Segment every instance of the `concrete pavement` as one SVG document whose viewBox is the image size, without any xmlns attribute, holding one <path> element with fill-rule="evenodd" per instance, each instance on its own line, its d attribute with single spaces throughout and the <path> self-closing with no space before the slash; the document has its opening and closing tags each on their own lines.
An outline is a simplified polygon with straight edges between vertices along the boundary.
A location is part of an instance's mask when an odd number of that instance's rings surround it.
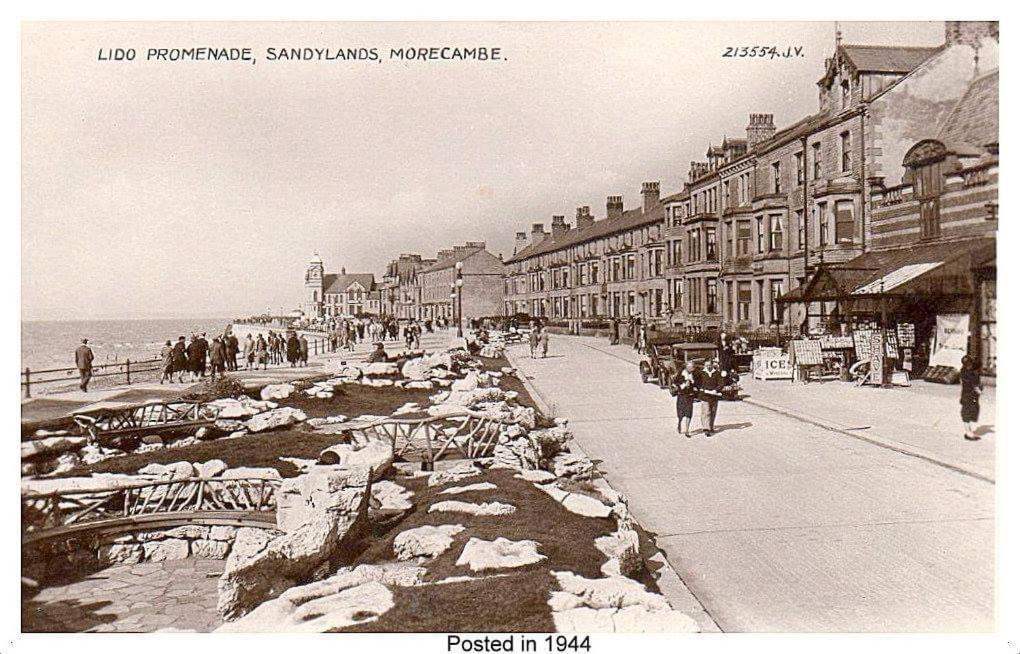
<svg viewBox="0 0 1020 654">
<path fill-rule="evenodd" d="M 548 359 L 529 359 L 525 347 L 512 350 L 518 366 L 559 417 L 567 418 L 578 442 L 592 458 L 599 459 L 610 483 L 627 496 L 636 519 L 650 531 L 684 582 L 723 631 L 988 631 L 993 629 L 994 544 L 994 485 L 988 481 L 748 402 L 721 403 L 716 437 L 697 434 L 689 440 L 677 435 L 673 398 L 655 386 L 641 384 L 627 348 L 613 349 L 596 339 L 553 336 Z M 910 420 L 899 416 L 884 429 L 898 430 Z M 771 386 L 753 390 L 768 400 Z"/>
</svg>

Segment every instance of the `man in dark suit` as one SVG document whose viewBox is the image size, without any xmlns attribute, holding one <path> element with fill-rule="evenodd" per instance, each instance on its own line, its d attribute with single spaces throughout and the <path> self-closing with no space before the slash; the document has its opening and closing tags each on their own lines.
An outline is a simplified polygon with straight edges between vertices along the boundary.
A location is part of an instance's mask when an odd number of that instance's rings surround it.
<svg viewBox="0 0 1020 654">
<path fill-rule="evenodd" d="M 75 362 L 80 374 L 80 387 L 82 391 L 87 391 L 87 387 L 92 375 L 92 365 L 94 357 L 91 349 L 87 344 L 89 339 L 82 339 L 82 343 L 75 351 Z"/>
<path fill-rule="evenodd" d="M 705 362 L 704 368 L 698 374 L 698 385 L 700 389 L 701 409 L 700 415 L 702 428 L 704 429 L 706 436 L 713 436 L 715 429 L 715 421 L 719 399 L 721 398 L 721 390 L 724 381 L 715 359 L 710 359 Z"/>
</svg>

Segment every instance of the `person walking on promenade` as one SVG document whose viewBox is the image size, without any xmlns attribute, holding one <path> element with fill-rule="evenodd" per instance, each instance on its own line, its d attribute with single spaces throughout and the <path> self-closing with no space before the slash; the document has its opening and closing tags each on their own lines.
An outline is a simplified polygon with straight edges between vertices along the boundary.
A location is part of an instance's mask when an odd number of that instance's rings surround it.
<svg viewBox="0 0 1020 654">
<path fill-rule="evenodd" d="M 167 381 L 172 382 L 172 375 L 174 368 L 174 349 L 170 340 L 167 340 L 162 348 L 160 352 L 161 360 L 161 370 L 160 385 Z"/>
<path fill-rule="evenodd" d="M 964 439 L 971 441 L 980 440 L 980 436 L 975 433 L 974 426 L 979 417 L 980 407 L 979 399 L 983 388 L 973 357 L 966 355 L 962 358 L 960 379 L 961 385 L 961 395 L 960 399 L 961 409 L 961 417 L 964 424 L 965 432 Z"/>
<path fill-rule="evenodd" d="M 711 437 L 715 431 L 715 420 L 724 379 L 714 359 L 709 359 L 705 364 L 704 369 L 698 373 L 697 379 L 700 390 L 699 398 L 701 402 L 700 411 L 701 426 L 707 437 Z"/>
<path fill-rule="evenodd" d="M 178 373 L 178 383 L 184 383 L 186 373 L 190 372 L 187 350 L 184 336 L 180 336 L 174 347 L 173 358 L 173 370 Z"/>
<path fill-rule="evenodd" d="M 251 368 L 254 361 L 254 349 L 255 343 L 250 332 L 246 337 L 246 338 L 243 344 L 242 356 L 245 363 L 245 368 L 246 370 Z"/>
<path fill-rule="evenodd" d="M 299 362 L 303 367 L 307 367 L 309 355 L 309 343 L 304 333 L 299 338 L 299 351 L 300 353 Z"/>
<path fill-rule="evenodd" d="M 673 382 L 676 398 L 676 410 L 678 419 L 677 432 L 690 439 L 690 426 L 693 415 L 694 403 L 698 395 L 697 383 L 693 362 L 688 361 L 683 369 L 679 370 Z"/>
<path fill-rule="evenodd" d="M 200 349 L 200 353 L 198 363 L 198 372 L 200 378 L 204 378 L 206 371 L 206 360 L 209 350 L 209 343 L 206 337 L 206 333 L 202 332 L 199 336 L 198 340 Z"/>
<path fill-rule="evenodd" d="M 92 375 L 94 355 L 92 350 L 88 345 L 88 338 L 83 338 L 80 345 L 75 349 L 75 363 L 80 375 L 80 382 L 79 386 L 82 391 L 87 392 L 87 387 L 91 379 Z"/>
<path fill-rule="evenodd" d="M 259 364 L 263 365 L 263 370 L 266 370 L 269 358 L 268 344 L 260 332 L 255 346 L 256 358 L 256 369 Z"/>
<path fill-rule="evenodd" d="M 226 354 L 227 358 L 226 362 L 226 366 L 229 371 L 237 371 L 238 367 L 237 361 L 237 357 L 239 350 L 239 343 L 238 339 L 233 333 L 229 333 L 225 338 Z"/>
<path fill-rule="evenodd" d="M 610 344 L 613 345 L 619 344 L 620 336 L 620 323 L 619 319 L 614 317 L 611 322 L 610 339 Z"/>
<path fill-rule="evenodd" d="M 191 381 L 197 381 L 200 379 L 200 373 L 204 371 L 204 353 L 198 336 L 193 334 L 190 342 L 187 347 L 188 368 L 191 374 Z"/>
<path fill-rule="evenodd" d="M 210 375 L 210 380 L 215 381 L 218 372 L 221 378 L 225 375 L 225 365 L 227 360 L 226 353 L 226 348 L 223 342 L 219 337 L 215 337 L 210 347 L 209 354 L 211 374 Z"/>
<path fill-rule="evenodd" d="M 539 341 L 541 349 L 541 355 L 543 359 L 547 357 L 549 342 L 549 335 L 547 329 L 543 328 L 539 334 Z"/>
<path fill-rule="evenodd" d="M 287 338 L 286 345 L 286 357 L 291 367 L 296 367 L 300 356 L 300 343 L 295 333 L 294 332 L 290 332 Z"/>
<path fill-rule="evenodd" d="M 539 344 L 539 329 L 535 321 L 531 321 L 531 329 L 529 335 L 529 341 L 530 355 L 534 360 Z"/>
</svg>

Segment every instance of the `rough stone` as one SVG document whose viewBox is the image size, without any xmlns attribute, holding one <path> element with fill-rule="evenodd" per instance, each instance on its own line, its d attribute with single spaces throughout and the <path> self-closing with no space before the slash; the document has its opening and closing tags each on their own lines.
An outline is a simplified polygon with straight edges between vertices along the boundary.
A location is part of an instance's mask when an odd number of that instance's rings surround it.
<svg viewBox="0 0 1020 654">
<path fill-rule="evenodd" d="M 639 551 L 639 537 L 637 532 L 629 528 L 621 527 L 618 530 L 609 535 L 596 538 L 594 544 L 597 549 L 608 557 L 608 561 L 601 567 L 601 571 L 607 576 L 620 576 L 635 577 L 643 571 L 644 566 Z"/>
<path fill-rule="evenodd" d="M 198 558 L 219 559 L 223 559 L 227 557 L 230 547 L 228 542 L 217 540 L 200 539 L 192 541 L 191 546 L 191 555 Z"/>
<path fill-rule="evenodd" d="M 542 470 L 523 470 L 514 477 L 521 479 L 537 484 L 547 484 L 556 480 L 556 476 L 549 472 Z"/>
<path fill-rule="evenodd" d="M 557 477 L 575 479 L 591 479 L 595 472 L 594 465 L 590 460 L 579 454 L 563 452 L 556 455 L 551 461 L 554 473 Z"/>
<path fill-rule="evenodd" d="M 21 459 L 27 458 L 41 454 L 51 454 L 80 449 L 86 442 L 86 437 L 62 436 L 54 436 L 42 439 L 23 442 L 21 444 Z"/>
<path fill-rule="evenodd" d="M 443 490 L 438 494 L 449 495 L 455 495 L 469 492 L 494 490 L 498 488 L 496 485 L 490 482 L 482 482 L 461 486 L 451 487 Z"/>
<path fill-rule="evenodd" d="M 516 511 L 516 507 L 508 504 L 498 502 L 476 503 L 457 501 L 446 501 L 438 502 L 430 506 L 428 510 L 429 513 L 442 512 L 465 513 L 478 516 L 502 516 L 511 514 Z"/>
<path fill-rule="evenodd" d="M 377 481 L 372 484 L 371 493 L 372 507 L 384 510 L 407 510 L 413 507 L 411 500 L 413 496 L 413 492 L 396 483 L 386 480 Z"/>
<path fill-rule="evenodd" d="M 600 501 L 587 495 L 576 493 L 569 493 L 561 502 L 564 508 L 573 513 L 587 517 L 598 518 L 604 518 L 609 517 L 612 513 L 612 508 L 604 504 Z"/>
<path fill-rule="evenodd" d="M 138 470 L 139 475 L 151 475 L 162 479 L 173 480 L 187 479 L 195 476 L 195 469 L 192 463 L 183 461 L 177 462 L 165 465 L 156 463 L 149 464 Z"/>
<path fill-rule="evenodd" d="M 252 433 L 257 433 L 276 429 L 298 423 L 307 419 L 306 414 L 301 410 L 290 407 L 280 407 L 269 411 L 258 414 L 247 420 L 245 424 L 246 428 Z"/>
<path fill-rule="evenodd" d="M 446 470 L 434 472 L 430 475 L 428 482 L 428 487 L 434 487 L 449 483 L 456 482 L 478 475 L 481 471 L 468 461 Z"/>
<path fill-rule="evenodd" d="M 406 560 L 421 556 L 433 558 L 446 551 L 453 542 L 453 537 L 464 530 L 463 525 L 444 525 L 438 526 L 426 525 L 404 531 L 396 536 L 393 543 L 394 552 L 398 560 Z"/>
<path fill-rule="evenodd" d="M 197 539 L 202 538 L 208 538 L 210 527 L 202 525 L 182 525 L 184 526 L 175 527 L 164 532 L 167 538 Z"/>
<path fill-rule="evenodd" d="M 203 463 L 194 463 L 193 465 L 196 476 L 203 478 L 209 478 L 219 475 L 227 469 L 227 465 L 222 460 L 214 459 Z"/>
<path fill-rule="evenodd" d="M 223 479 L 281 479 L 282 477 L 276 468 L 266 467 L 238 467 L 236 468 L 230 468 L 224 471 L 219 477 Z"/>
<path fill-rule="evenodd" d="M 266 386 L 261 390 L 260 394 L 261 400 L 275 400 L 284 399 L 290 396 L 296 390 L 294 384 L 284 383 L 282 384 L 271 384 Z"/>
<path fill-rule="evenodd" d="M 143 546 L 139 544 L 119 543 L 113 543 L 100 546 L 98 554 L 99 560 L 101 564 L 108 565 L 133 564 L 141 562 L 145 554 Z"/>
<path fill-rule="evenodd" d="M 455 565 L 468 565 L 472 571 L 521 567 L 545 560 L 546 557 L 537 551 L 539 543 L 531 540 L 513 541 L 503 538 L 498 538 L 492 542 L 476 538 L 471 538 L 466 545 Z"/>
<path fill-rule="evenodd" d="M 222 525 L 211 526 L 208 538 L 213 540 L 228 541 L 233 541 L 237 534 L 237 528 L 232 526 Z"/>
<path fill-rule="evenodd" d="M 245 617 L 225 624 L 215 631 L 229 633 L 322 633 L 341 628 L 374 621 L 394 606 L 392 591 L 378 581 L 367 583 L 300 603 L 281 598 L 263 603 Z"/>
<path fill-rule="evenodd" d="M 665 598 L 660 595 L 647 591 L 641 583 L 621 576 L 593 579 L 585 578 L 568 571 L 552 573 L 557 580 L 562 590 L 581 598 L 585 606 L 596 609 L 611 608 L 617 609 L 632 606 L 639 606 L 651 611 L 667 611 L 671 609 Z"/>
<path fill-rule="evenodd" d="M 162 561 L 183 559 L 189 557 L 189 544 L 187 540 L 174 538 L 147 542 L 143 543 L 144 553 L 144 558 L 149 561 L 157 562 Z"/>
<path fill-rule="evenodd" d="M 380 479 L 392 465 L 394 456 L 392 443 L 386 441 L 379 440 L 357 445 L 347 444 L 340 444 L 332 446 L 321 451 L 319 459 L 320 464 L 341 466 L 347 468 L 364 467 L 370 470 L 373 480 Z"/>
</svg>

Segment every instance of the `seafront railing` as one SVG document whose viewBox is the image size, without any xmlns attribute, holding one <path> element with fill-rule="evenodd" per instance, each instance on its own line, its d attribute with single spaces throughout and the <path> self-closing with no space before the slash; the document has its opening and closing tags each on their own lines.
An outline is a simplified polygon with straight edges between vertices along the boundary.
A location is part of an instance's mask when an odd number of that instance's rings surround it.
<svg viewBox="0 0 1020 654">
<path fill-rule="evenodd" d="M 129 359 L 123 362 L 99 364 L 92 367 L 92 378 L 123 376 L 126 384 L 130 384 L 132 374 L 158 371 L 162 369 L 162 358 L 157 356 L 153 358 L 134 362 Z M 26 367 L 21 374 L 21 384 L 25 398 L 31 398 L 31 386 L 49 383 L 73 381 L 79 376 L 79 371 L 76 367 L 35 370 Z"/>
</svg>

